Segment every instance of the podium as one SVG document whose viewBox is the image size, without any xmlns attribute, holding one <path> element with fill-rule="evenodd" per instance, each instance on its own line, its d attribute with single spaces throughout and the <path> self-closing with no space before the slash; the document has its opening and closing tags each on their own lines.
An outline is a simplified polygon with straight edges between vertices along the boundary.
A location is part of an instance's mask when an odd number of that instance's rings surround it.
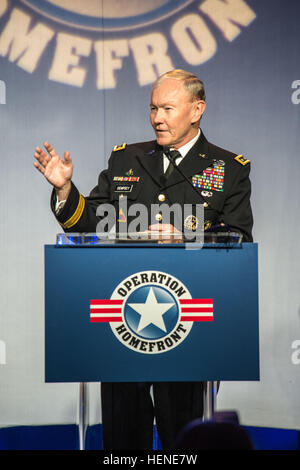
<svg viewBox="0 0 300 470">
<path fill-rule="evenodd" d="M 82 244 L 75 241 L 67 245 L 45 245 L 45 382 L 107 382 L 204 381 L 208 383 L 207 399 L 212 410 L 214 392 L 213 384 L 217 381 L 259 381 L 258 265 L 258 248 L 256 243 L 234 244 L 205 244 L 200 246 L 190 243 L 169 244 L 108 242 L 100 244 Z M 81 405 L 85 393 L 81 388 Z"/>
</svg>

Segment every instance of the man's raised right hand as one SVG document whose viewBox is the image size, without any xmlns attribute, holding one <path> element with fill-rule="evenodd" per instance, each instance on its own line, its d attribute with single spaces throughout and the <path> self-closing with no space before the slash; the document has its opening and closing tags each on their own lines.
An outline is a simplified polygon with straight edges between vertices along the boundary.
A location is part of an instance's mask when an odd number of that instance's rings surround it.
<svg viewBox="0 0 300 470">
<path fill-rule="evenodd" d="M 50 184 L 54 186 L 59 200 L 66 200 L 69 194 L 71 187 L 71 180 L 73 172 L 73 165 L 72 160 L 68 151 L 64 151 L 64 159 L 61 159 L 52 146 L 47 141 L 44 144 L 47 154 L 41 147 L 36 147 L 34 156 L 37 160 L 34 165 L 44 176 Z"/>
</svg>

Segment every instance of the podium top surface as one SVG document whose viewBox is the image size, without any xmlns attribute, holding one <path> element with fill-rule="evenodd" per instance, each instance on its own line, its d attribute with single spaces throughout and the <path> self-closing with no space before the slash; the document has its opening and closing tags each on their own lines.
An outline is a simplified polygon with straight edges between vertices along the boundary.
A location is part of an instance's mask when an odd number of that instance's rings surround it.
<svg viewBox="0 0 300 470">
<path fill-rule="evenodd" d="M 135 233 L 126 233 L 110 234 L 106 233 L 102 234 L 96 233 L 59 233 L 56 237 L 56 246 L 81 247 L 93 247 L 97 246 L 101 247 L 111 245 L 122 245 L 139 247 L 150 246 L 154 247 L 161 246 L 174 246 L 182 248 L 191 247 L 195 249 L 212 247 L 212 245 L 216 248 L 236 248 L 240 246 L 242 241 L 241 234 L 233 232 L 206 233 L 199 237 L 190 238 L 181 233 L 167 232 L 150 232 L 142 233 L 139 232 Z"/>
</svg>

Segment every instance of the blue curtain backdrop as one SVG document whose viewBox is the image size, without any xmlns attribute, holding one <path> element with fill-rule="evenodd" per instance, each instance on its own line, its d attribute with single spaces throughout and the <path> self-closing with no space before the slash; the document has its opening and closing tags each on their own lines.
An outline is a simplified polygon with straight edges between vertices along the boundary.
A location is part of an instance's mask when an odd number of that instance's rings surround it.
<svg viewBox="0 0 300 470">
<path fill-rule="evenodd" d="M 33 166 L 34 148 L 48 139 L 60 154 L 69 149 L 75 165 L 74 181 L 84 195 L 96 184 L 99 171 L 106 167 L 112 148 L 119 144 L 152 139 L 153 133 L 149 121 L 149 100 L 152 83 L 158 75 L 172 68 L 183 68 L 196 74 L 206 83 L 207 109 L 202 121 L 202 129 L 208 139 L 218 145 L 251 159 L 252 203 L 255 221 L 254 237 L 259 246 L 261 381 L 251 383 L 222 383 L 218 399 L 218 408 L 237 410 L 243 425 L 295 429 L 300 429 L 300 348 L 299 247 L 300 219 L 299 215 L 300 177 L 299 152 L 300 76 L 298 53 L 300 4 L 297 0 L 269 0 L 111 1 L 85 2 L 29 0 L 0 0 L 0 158 L 1 163 L 0 234 L 0 426 L 61 425 L 77 423 L 77 384 L 44 384 L 44 327 L 43 244 L 53 244 L 60 229 L 49 210 L 50 187 Z M 90 424 L 101 423 L 98 384 L 90 384 Z M 234 281 L 243 289 L 243 280 Z"/>
</svg>

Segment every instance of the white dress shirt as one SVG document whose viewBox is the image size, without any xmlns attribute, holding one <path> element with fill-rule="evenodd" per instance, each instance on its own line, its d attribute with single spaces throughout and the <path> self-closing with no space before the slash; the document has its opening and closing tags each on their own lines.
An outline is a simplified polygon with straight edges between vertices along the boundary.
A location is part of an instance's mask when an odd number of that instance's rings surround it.
<svg viewBox="0 0 300 470">
<path fill-rule="evenodd" d="M 196 136 L 191 140 L 187 143 L 185 144 L 181 147 L 177 149 L 180 153 L 182 157 L 176 159 L 176 166 L 178 166 L 183 159 L 196 142 L 200 136 L 201 131 L 198 128 L 198 132 Z M 163 163 L 164 167 L 164 171 L 165 173 L 170 163 L 168 158 L 164 155 L 164 159 Z M 171 147 L 170 150 L 173 150 Z"/>
</svg>

